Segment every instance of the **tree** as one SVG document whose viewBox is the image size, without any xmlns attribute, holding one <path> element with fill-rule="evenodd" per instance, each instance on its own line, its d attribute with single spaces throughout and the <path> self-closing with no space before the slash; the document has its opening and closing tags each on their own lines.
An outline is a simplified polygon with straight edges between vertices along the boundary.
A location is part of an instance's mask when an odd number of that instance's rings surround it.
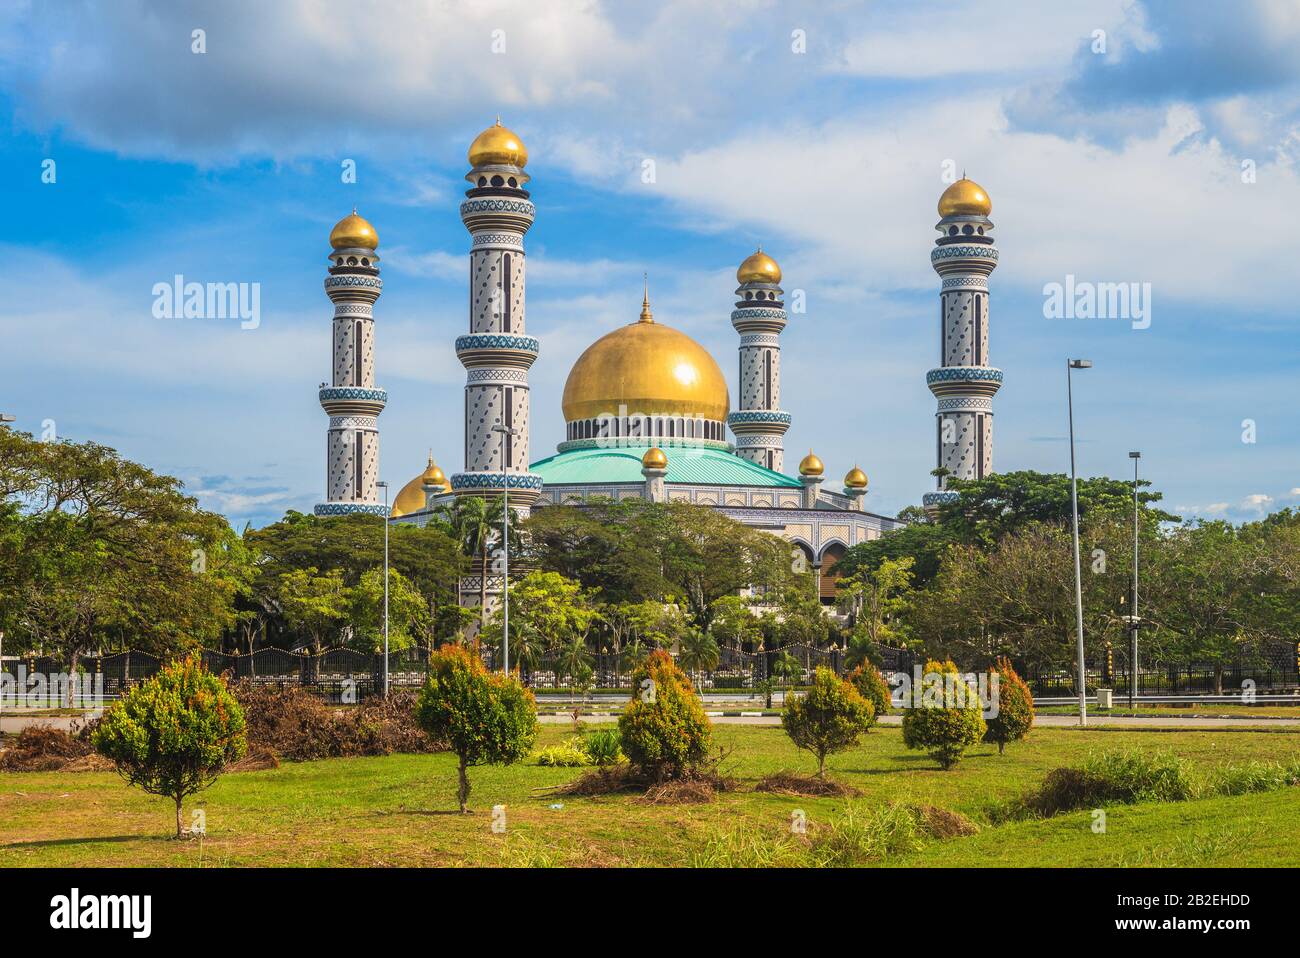
<svg viewBox="0 0 1300 958">
<path fill-rule="evenodd" d="M 998 678 L 996 707 L 991 710 L 992 714 L 986 719 L 987 729 L 984 740 L 997 743 L 1001 755 L 1007 743 L 1024 739 L 1031 729 L 1034 717 L 1033 697 L 1028 687 L 1013 668 L 1009 659 L 1000 657 L 995 672 Z"/>
<path fill-rule="evenodd" d="M 849 610 L 854 622 L 853 637 L 848 650 L 848 664 L 853 667 L 871 659 L 872 653 L 878 651 L 882 645 L 903 646 L 906 641 L 907 632 L 903 618 L 910 602 L 913 558 L 906 557 L 899 559 L 887 559 L 874 568 L 862 567 L 852 578 L 840 579 L 838 601 L 842 609 Z"/>
<path fill-rule="evenodd" d="M 892 705 L 892 696 L 890 687 L 876 667 L 868 662 L 859 665 L 847 676 L 847 680 L 873 705 L 873 720 L 890 713 Z"/>
<path fill-rule="evenodd" d="M 388 586 L 389 648 L 395 652 L 414 646 L 421 635 L 427 634 L 429 614 L 425 599 L 402 573 L 395 569 L 390 569 Z M 384 575 L 382 568 L 364 572 L 356 586 L 350 590 L 347 599 L 355 643 L 366 651 L 377 652 L 383 650 L 384 636 Z"/>
<path fill-rule="evenodd" d="M 824 778 L 826 756 L 849 748 L 857 743 L 859 735 L 868 729 L 874 718 L 874 709 L 871 702 L 861 696 L 853 685 L 840 678 L 829 668 L 817 667 L 809 690 L 786 702 L 782 715 L 782 726 L 796 746 L 812 753 L 818 761 L 817 778 Z"/>
<path fill-rule="evenodd" d="M 712 630 L 714 635 L 727 642 L 738 651 L 743 651 L 746 645 L 751 645 L 761 640 L 762 635 L 758 620 L 749 601 L 740 595 L 730 594 L 713 601 Z"/>
<path fill-rule="evenodd" d="M 439 514 L 450 529 L 453 537 L 460 545 L 465 557 L 477 557 L 480 583 L 480 600 L 479 604 L 480 628 L 487 623 L 487 581 L 490 568 L 489 555 L 493 542 L 498 541 L 504 515 L 503 500 L 472 496 L 459 496 L 450 505 L 440 507 Z"/>
<path fill-rule="evenodd" d="M 416 721 L 434 740 L 446 742 L 458 758 L 458 800 L 461 813 L 467 813 L 470 790 L 468 767 L 485 764 L 514 764 L 529 755 L 537 734 L 536 704 L 532 693 L 514 676 L 488 672 L 480 656 L 461 646 L 447 644 L 430 655 L 428 678 L 419 695 L 416 708 Z"/>
<path fill-rule="evenodd" d="M 313 567 L 298 569 L 280 575 L 278 596 L 285 620 L 291 628 L 308 640 L 314 654 L 319 654 L 338 628 L 346 622 L 349 615 L 352 597 L 344 584 L 342 575 L 337 569 L 322 573 Z"/>
<path fill-rule="evenodd" d="M 248 569 L 235 567 L 240 560 L 231 529 L 222 517 L 199 509 L 195 500 L 182 494 L 180 482 L 122 458 L 112 449 L 95 443 L 39 442 L 27 434 L 0 428 L 0 597 L 0 624 L 21 647 L 61 656 L 75 672 L 78 658 L 92 648 L 126 644 L 165 655 L 215 642 L 234 622 L 233 600 Z"/>
<path fill-rule="evenodd" d="M 152 678 L 129 689 L 119 701 L 107 711 L 91 736 L 96 750 L 112 761 L 124 779 L 148 793 L 174 799 L 177 839 L 183 835 L 182 800 L 211 785 L 226 766 L 238 760 L 246 750 L 245 719 L 240 705 L 228 690 L 224 679 L 207 672 L 194 658 L 167 664 Z"/>
<path fill-rule="evenodd" d="M 509 610 L 512 657 L 526 668 L 534 668 L 544 658 L 552 656 L 575 641 L 585 644 L 588 634 L 597 621 L 597 615 L 589 594 L 580 584 L 553 572 L 533 571 L 511 585 Z M 493 647 L 501 647 L 505 610 L 499 606 L 493 613 L 482 634 L 483 640 Z"/>
<path fill-rule="evenodd" d="M 699 688 L 698 672 L 715 670 L 720 660 L 720 648 L 711 634 L 695 628 L 688 628 L 679 641 L 680 649 L 678 659 L 681 666 L 697 676 L 696 684 Z"/>
<path fill-rule="evenodd" d="M 910 749 L 926 749 L 934 756 L 944 770 L 951 769 L 959 762 L 966 748 L 981 741 L 987 729 L 977 691 L 964 681 L 953 662 L 932 660 L 926 663 L 922 688 L 912 688 L 912 700 L 906 704 L 902 720 L 904 744 Z"/>
<path fill-rule="evenodd" d="M 631 699 L 617 721 L 623 750 L 631 763 L 656 780 L 683 776 L 707 755 L 712 728 L 698 697 L 686 677 L 665 650 L 655 650 L 633 671 Z"/>
</svg>

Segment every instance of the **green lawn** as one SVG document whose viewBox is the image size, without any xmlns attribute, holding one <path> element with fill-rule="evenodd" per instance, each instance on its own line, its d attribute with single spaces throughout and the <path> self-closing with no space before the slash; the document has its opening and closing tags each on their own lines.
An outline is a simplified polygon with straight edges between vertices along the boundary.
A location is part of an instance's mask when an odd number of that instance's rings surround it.
<svg viewBox="0 0 1300 958">
<path fill-rule="evenodd" d="M 761 775 L 781 770 L 811 771 L 813 759 L 795 750 L 779 727 L 716 726 L 716 743 L 733 750 L 729 763 L 742 788 L 707 805 L 648 806 L 629 795 L 592 798 L 555 797 L 535 790 L 575 778 L 580 771 L 524 765 L 473 769 L 472 816 L 456 815 L 454 761 L 448 755 L 347 759 L 285 764 L 280 769 L 227 775 L 197 799 L 207 816 L 208 837 L 203 843 L 168 840 L 173 818 L 167 802 L 125 787 L 112 773 L 0 774 L 0 865 L 198 866 L 351 865 L 673 865 L 687 863 L 711 836 L 726 828 L 777 841 L 788 836 L 791 811 L 801 808 L 814 826 L 842 812 L 846 800 L 780 797 L 750 790 Z M 1300 733 L 1104 732 L 1042 728 L 1000 757 L 992 746 L 975 748 L 953 772 L 940 772 L 928 756 L 904 750 L 898 728 L 872 731 L 861 746 L 828 761 L 832 775 L 862 790 L 864 806 L 895 800 L 926 803 L 961 812 L 987 825 L 980 834 L 929 844 L 889 865 L 1300 865 L 1300 789 L 1230 798 L 1110 808 L 1106 834 L 1094 834 L 1086 811 L 1041 821 L 987 827 L 989 805 L 1024 793 L 1054 767 L 1075 762 L 1092 750 L 1126 747 L 1170 749 L 1203 766 L 1300 757 Z M 507 832 L 492 834 L 489 811 L 494 804 L 507 805 Z M 539 744 L 555 743 L 571 734 L 567 726 L 543 726 Z"/>
</svg>

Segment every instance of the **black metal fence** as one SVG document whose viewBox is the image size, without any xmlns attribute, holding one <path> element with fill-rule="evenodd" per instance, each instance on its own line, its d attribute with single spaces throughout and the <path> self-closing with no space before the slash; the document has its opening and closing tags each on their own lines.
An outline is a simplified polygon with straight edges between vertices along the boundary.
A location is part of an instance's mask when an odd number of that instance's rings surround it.
<svg viewBox="0 0 1300 958">
<path fill-rule="evenodd" d="M 370 695 L 382 685 L 383 656 L 340 647 L 318 653 L 267 648 L 247 654 L 199 652 L 207 670 L 258 683 L 306 685 L 333 700 L 355 701 Z M 1276 691 L 1300 687 L 1300 664 L 1294 644 L 1278 643 L 1252 652 L 1248 658 L 1219 667 L 1203 663 L 1142 663 L 1136 678 L 1138 695 L 1214 693 L 1220 686 L 1226 694 L 1250 688 Z M 692 669 L 688 658 L 678 661 L 703 691 L 754 691 L 767 679 L 780 686 L 803 685 L 819 665 L 844 675 L 848 670 L 844 651 L 797 644 L 774 650 L 721 649 L 718 662 L 711 669 Z M 116 697 L 130 684 L 154 676 L 163 660 L 147 652 L 131 651 L 78 659 L 78 674 L 95 682 L 106 697 Z M 593 688 L 629 690 L 636 657 L 626 651 L 594 653 L 591 658 Z M 1088 692 L 1101 687 L 1114 689 L 1117 696 L 1128 695 L 1131 677 L 1125 649 L 1103 654 L 1085 673 Z M 1036 697 L 1077 695 L 1074 669 L 1038 669 L 1014 663 Z M 412 648 L 389 654 L 389 687 L 413 688 L 423 684 L 428 664 L 428 649 Z M 23 676 L 66 674 L 67 662 L 40 656 L 0 661 L 0 671 L 10 675 L 9 689 L 23 693 Z M 521 663 L 511 660 L 529 686 L 539 689 L 558 689 L 568 687 L 571 678 L 555 663 Z M 926 657 L 908 649 L 882 647 L 881 671 L 911 673 Z M 500 667 L 496 650 L 483 648 L 483 657 L 490 668 Z"/>
</svg>

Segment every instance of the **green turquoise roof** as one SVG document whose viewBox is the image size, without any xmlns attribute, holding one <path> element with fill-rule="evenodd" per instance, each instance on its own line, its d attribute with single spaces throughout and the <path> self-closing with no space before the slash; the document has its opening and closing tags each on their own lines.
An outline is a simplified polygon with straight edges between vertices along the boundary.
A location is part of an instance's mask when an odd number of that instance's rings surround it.
<svg viewBox="0 0 1300 958">
<path fill-rule="evenodd" d="M 558 486 L 588 484 L 633 483 L 644 482 L 641 461 L 649 446 L 627 446 L 568 450 L 531 464 L 530 471 L 541 476 L 545 484 Z M 802 488 L 798 480 L 760 466 L 720 449 L 670 446 L 664 450 L 668 458 L 667 483 Z"/>
</svg>

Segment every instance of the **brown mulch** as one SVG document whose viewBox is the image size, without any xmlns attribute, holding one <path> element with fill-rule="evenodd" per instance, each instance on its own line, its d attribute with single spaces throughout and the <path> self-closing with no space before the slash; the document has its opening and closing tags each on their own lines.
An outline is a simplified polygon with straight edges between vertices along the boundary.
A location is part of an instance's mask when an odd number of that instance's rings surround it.
<svg viewBox="0 0 1300 958">
<path fill-rule="evenodd" d="M 264 747 L 250 747 L 246 755 L 238 761 L 227 767 L 225 771 L 233 773 L 264 770 L 278 768 L 280 764 L 279 759 L 275 751 Z"/>
<path fill-rule="evenodd" d="M 819 778 L 815 776 L 790 773 L 777 773 L 763 777 L 755 787 L 755 791 L 806 797 L 855 797 L 862 794 L 857 788 L 828 778 Z"/>
<path fill-rule="evenodd" d="M 980 827 L 965 816 L 957 812 L 930 805 L 912 805 L 921 818 L 924 829 L 933 837 L 942 839 L 974 835 L 980 831 Z"/>
<path fill-rule="evenodd" d="M 355 707 L 337 707 L 297 685 L 255 684 L 245 680 L 232 683 L 230 687 L 245 713 L 250 754 L 271 751 L 281 759 L 304 760 L 335 757 L 388 755 L 395 753 L 429 753 L 443 750 L 424 733 L 415 722 L 414 714 L 417 692 L 410 690 L 395 690 L 387 700 L 376 696 Z"/>
<path fill-rule="evenodd" d="M 0 771 L 37 772 L 64 770 L 71 762 L 88 757 L 93 751 L 88 742 L 73 736 L 64 730 L 44 725 L 31 725 L 21 730 L 11 746 L 0 753 Z"/>
<path fill-rule="evenodd" d="M 632 792 L 641 792 L 640 802 L 653 805 L 674 804 L 699 804 L 713 801 L 717 794 L 734 790 L 736 782 L 733 778 L 720 774 L 711 766 L 688 770 L 679 777 L 657 780 L 640 769 L 627 763 L 592 769 L 571 782 L 545 790 L 558 795 L 581 796 L 596 796 Z"/>
</svg>

